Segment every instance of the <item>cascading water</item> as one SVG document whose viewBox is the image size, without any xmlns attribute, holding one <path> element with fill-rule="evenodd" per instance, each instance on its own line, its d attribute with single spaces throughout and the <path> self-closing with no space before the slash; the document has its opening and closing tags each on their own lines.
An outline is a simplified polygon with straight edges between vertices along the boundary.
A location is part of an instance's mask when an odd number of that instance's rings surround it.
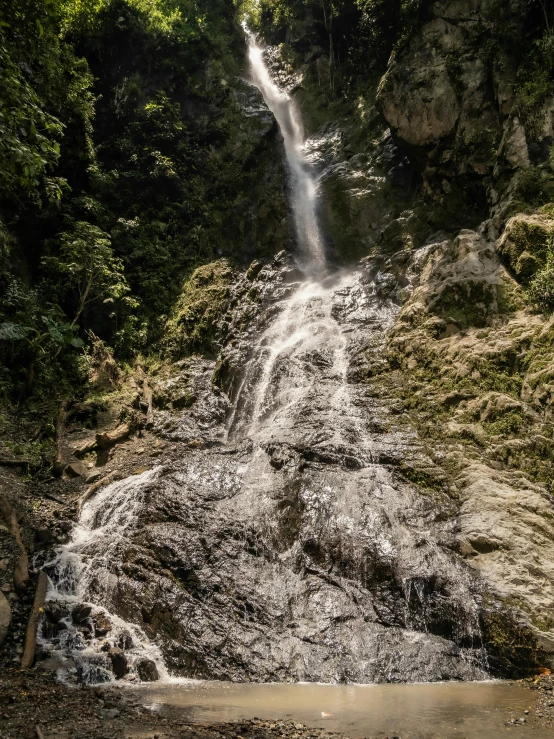
<svg viewBox="0 0 554 739">
<path fill-rule="evenodd" d="M 309 149 L 293 101 L 272 82 L 261 47 L 249 37 L 250 76 L 281 128 L 290 175 L 291 206 L 298 244 L 297 264 L 278 257 L 255 277 L 251 292 L 261 296 L 262 309 L 247 321 L 237 307 L 217 364 L 229 369 L 230 414 L 222 413 L 221 393 L 212 381 L 215 364 L 200 359 L 193 366 L 195 402 L 178 416 L 157 412 L 157 433 L 187 445 L 182 460 L 111 485 L 85 503 L 72 538 L 47 568 L 53 582 L 43 630 L 45 648 L 67 661 L 66 672 L 90 683 L 117 677 L 136 680 L 168 675 L 235 680 L 353 682 L 472 679 L 488 676 L 481 636 L 478 586 L 469 568 L 452 550 L 453 530 L 448 495 L 416 488 L 394 471 L 414 457 L 428 467 L 433 465 L 410 436 L 389 430 L 390 419 L 367 383 L 355 377 L 360 358 L 378 355 L 397 308 L 378 296 L 374 276 L 364 266 L 332 275 L 327 268 L 318 207 L 318 177 L 306 154 Z M 210 366 L 203 386 L 202 361 Z"/>
<path fill-rule="evenodd" d="M 347 341 L 332 314 L 336 296 L 348 286 L 352 286 L 352 275 L 328 275 L 326 267 L 325 250 L 318 210 L 319 190 L 317 174 L 305 155 L 306 145 L 302 124 L 293 100 L 274 83 L 264 62 L 264 53 L 252 34 L 248 34 L 250 68 L 252 82 L 259 90 L 278 123 L 283 139 L 290 176 L 290 197 L 299 253 L 299 265 L 305 278 L 282 304 L 277 319 L 271 322 L 259 341 L 242 382 L 230 428 L 232 436 L 245 435 L 265 441 L 264 429 L 278 430 L 281 436 L 293 442 L 295 418 L 324 402 L 329 416 L 340 414 L 347 420 L 349 442 L 345 439 L 334 439 L 336 446 L 367 438 L 362 432 L 349 398 L 347 378 L 348 361 L 346 353 Z M 315 372 L 311 358 L 318 354 L 323 372 Z"/>
<path fill-rule="evenodd" d="M 137 528 L 137 517 L 149 483 L 157 476 L 158 470 L 154 470 L 109 485 L 84 504 L 77 524 L 68 543 L 62 546 L 54 560 L 44 567 L 50 576 L 47 608 L 40 641 L 57 658 L 59 675 L 63 679 L 76 674 L 80 682 L 93 683 L 111 681 L 115 676 L 130 679 L 168 677 L 160 650 L 151 643 L 140 628 L 111 612 L 111 597 L 117 581 L 113 574 L 113 562 L 124 555 L 125 545 L 133 531 Z"/>
<path fill-rule="evenodd" d="M 248 33 L 249 57 L 252 82 L 260 91 L 268 107 L 275 117 L 283 137 L 286 155 L 291 177 L 291 202 L 302 266 L 308 276 L 320 276 L 325 268 L 325 260 L 324 245 L 317 211 L 319 190 L 316 177 L 303 152 L 305 142 L 302 125 L 293 100 L 278 88 L 271 78 L 263 58 L 263 50 L 256 42 L 252 35 Z"/>
</svg>

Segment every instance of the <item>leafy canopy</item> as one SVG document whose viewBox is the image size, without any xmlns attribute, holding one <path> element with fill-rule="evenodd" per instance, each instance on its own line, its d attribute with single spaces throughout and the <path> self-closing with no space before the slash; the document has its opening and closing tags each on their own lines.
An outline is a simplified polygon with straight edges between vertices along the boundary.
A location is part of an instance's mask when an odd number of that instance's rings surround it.
<svg viewBox="0 0 554 739">
<path fill-rule="evenodd" d="M 75 325 L 78 319 L 88 305 L 95 301 L 113 302 L 123 298 L 129 290 L 125 279 L 122 260 L 114 256 L 109 235 L 96 226 L 86 222 L 76 222 L 71 231 L 61 235 L 59 257 L 47 258 L 51 265 L 55 265 L 59 273 L 67 277 L 67 286 L 74 290 L 77 297 L 77 308 L 71 326 Z"/>
</svg>

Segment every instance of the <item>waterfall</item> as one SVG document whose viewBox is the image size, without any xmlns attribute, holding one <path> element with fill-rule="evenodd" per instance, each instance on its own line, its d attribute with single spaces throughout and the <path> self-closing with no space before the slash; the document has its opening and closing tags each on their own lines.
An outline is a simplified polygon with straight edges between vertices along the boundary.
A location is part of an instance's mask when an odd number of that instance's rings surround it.
<svg viewBox="0 0 554 739">
<path fill-rule="evenodd" d="M 317 173 L 305 155 L 306 142 L 301 119 L 293 98 L 275 84 L 264 61 L 264 53 L 252 34 L 248 34 L 250 72 L 252 84 L 257 87 L 280 127 L 290 175 L 289 194 L 297 241 L 297 258 L 304 278 L 281 305 L 277 318 L 269 324 L 256 346 L 243 380 L 231 422 L 231 431 L 234 436 L 250 436 L 261 442 L 278 432 L 281 437 L 293 442 L 295 424 L 298 417 L 317 404 L 325 403 L 329 418 L 337 431 L 333 440 L 336 446 L 349 447 L 348 436 L 351 442 L 369 442 L 357 421 L 357 414 L 351 405 L 347 381 L 347 341 L 332 313 L 337 295 L 352 283 L 352 274 L 327 274 L 324 241 L 318 212 L 319 190 Z M 314 356 L 320 356 L 320 371 L 314 371 Z M 371 451 L 367 449 L 366 457 L 371 458 Z M 335 423 L 338 417 L 343 423 Z"/>
<path fill-rule="evenodd" d="M 258 88 L 281 129 L 288 166 L 290 200 L 297 241 L 297 268 L 276 261 L 267 267 L 270 279 L 256 278 L 256 290 L 266 289 L 267 305 L 227 338 L 229 349 L 245 360 L 233 366 L 234 402 L 228 419 L 212 399 L 219 396 L 208 372 L 207 387 L 199 395 L 194 438 L 187 432 L 196 408 L 183 410 L 186 453 L 181 459 L 107 486 L 84 503 L 71 538 L 45 568 L 52 579 L 41 636 L 42 648 L 59 661 L 62 675 L 83 682 L 103 682 L 117 677 L 135 681 L 177 675 L 223 679 L 367 682 L 482 678 L 487 676 L 473 575 L 445 544 L 453 534 L 438 512 L 441 502 L 410 484 L 394 471 L 416 446 L 406 433 L 385 430 L 382 407 L 367 383 L 349 378 L 354 361 L 366 352 L 378 355 L 398 309 L 378 296 L 372 275 L 362 267 L 331 272 L 326 266 L 317 171 L 304 154 L 307 148 L 300 117 L 293 100 L 272 81 L 261 46 L 249 35 L 250 82 Z M 197 441 L 205 430 L 210 437 L 205 446 Z M 161 420 L 157 431 L 163 435 L 167 426 Z"/>
<path fill-rule="evenodd" d="M 76 665 L 77 678 L 84 683 L 110 682 L 115 675 L 138 681 L 148 672 L 150 676 L 168 677 L 161 652 L 135 624 L 126 621 L 114 613 L 118 579 L 113 573 L 113 564 L 121 560 L 131 537 L 138 527 L 138 517 L 149 486 L 159 474 L 159 467 L 141 474 L 112 483 L 84 503 L 77 523 L 67 544 L 61 546 L 53 560 L 44 566 L 50 577 L 50 585 L 47 596 L 46 617 L 38 641 L 56 658 L 59 677 L 65 681 L 74 671 L 71 665 Z"/>
<path fill-rule="evenodd" d="M 319 277 L 325 270 L 325 258 L 324 247 L 318 215 L 318 201 L 319 191 L 317 179 L 303 152 L 305 142 L 303 128 L 294 102 L 286 92 L 280 90 L 271 78 L 263 57 L 263 49 L 257 44 L 253 35 L 248 32 L 249 58 L 252 83 L 259 89 L 268 107 L 275 117 L 283 137 L 287 161 L 289 166 L 291 183 L 291 203 L 294 222 L 303 267 L 308 276 Z"/>
</svg>

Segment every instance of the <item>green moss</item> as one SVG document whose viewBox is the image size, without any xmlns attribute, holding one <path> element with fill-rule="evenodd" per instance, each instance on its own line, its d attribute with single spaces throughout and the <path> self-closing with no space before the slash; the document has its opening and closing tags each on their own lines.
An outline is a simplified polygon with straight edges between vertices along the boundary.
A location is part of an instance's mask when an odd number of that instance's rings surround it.
<svg viewBox="0 0 554 739">
<path fill-rule="evenodd" d="M 544 663 L 544 656 L 537 644 L 536 637 L 529 628 L 516 623 L 515 618 L 508 611 L 500 610 L 485 610 L 482 619 L 483 640 L 489 657 L 491 669 L 496 676 L 506 678 L 522 678 L 531 674 Z"/>
<path fill-rule="evenodd" d="M 546 265 L 549 249 L 554 233 L 554 225 L 546 219 L 519 217 L 515 216 L 507 225 L 505 233 L 498 246 L 499 253 L 504 257 L 512 271 L 524 284 L 528 284 L 533 275 Z"/>
<path fill-rule="evenodd" d="M 439 469 L 414 467 L 402 462 L 398 471 L 401 476 L 418 487 L 419 489 L 426 490 L 435 495 L 444 494 L 446 486 L 445 475 L 441 474 Z"/>
<path fill-rule="evenodd" d="M 507 281 L 496 287 L 496 296 L 498 311 L 500 315 L 508 315 L 522 309 L 525 305 L 523 292 L 520 287 L 516 285 L 513 281 Z"/>
<path fill-rule="evenodd" d="M 195 351 L 213 352 L 217 333 L 217 326 L 227 305 L 230 285 L 235 274 L 228 260 L 222 259 L 198 268 L 185 283 L 173 314 L 166 324 L 164 347 L 166 353 L 174 360 Z"/>
<path fill-rule="evenodd" d="M 518 76 L 519 86 L 515 89 L 516 94 L 514 107 L 517 114 L 526 127 L 529 134 L 533 137 L 538 137 L 544 122 L 544 105 L 554 92 L 554 82 L 552 78 L 552 69 L 554 65 L 551 61 L 551 64 L 532 70 L 521 70 Z M 529 56 L 537 63 L 541 59 L 536 52 Z"/>
<path fill-rule="evenodd" d="M 529 167 L 518 173 L 515 194 L 521 198 L 523 202 L 535 207 L 542 205 L 551 200 L 554 195 L 554 182 L 550 173 L 538 167 Z"/>
<path fill-rule="evenodd" d="M 445 319 L 450 319 L 462 329 L 470 327 L 483 327 L 487 325 L 491 305 L 494 305 L 496 295 L 495 286 L 479 281 L 472 282 L 469 281 L 450 285 L 432 300 L 429 310 Z"/>
<path fill-rule="evenodd" d="M 499 419 L 489 423 L 486 423 L 484 427 L 491 435 L 502 435 L 509 436 L 517 433 L 527 424 L 527 417 L 519 410 L 511 410 L 506 413 Z"/>
</svg>

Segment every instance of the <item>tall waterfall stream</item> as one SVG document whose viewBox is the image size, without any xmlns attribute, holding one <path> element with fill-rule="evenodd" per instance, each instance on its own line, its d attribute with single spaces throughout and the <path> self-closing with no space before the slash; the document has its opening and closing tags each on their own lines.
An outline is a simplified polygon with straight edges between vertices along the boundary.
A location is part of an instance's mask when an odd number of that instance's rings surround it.
<svg viewBox="0 0 554 739">
<path fill-rule="evenodd" d="M 263 50 L 250 39 L 251 79 L 280 126 L 290 175 L 290 196 L 298 246 L 297 263 L 280 257 L 261 271 L 256 283 L 266 307 L 248 330 L 221 350 L 246 361 L 232 379 L 229 408 L 220 413 L 221 398 L 208 389 L 193 422 L 215 443 L 189 452 L 185 459 L 109 485 L 84 503 L 72 537 L 47 567 L 52 582 L 48 596 L 56 627 L 44 622 L 43 647 L 57 657 L 64 677 L 90 683 L 108 681 L 117 676 L 130 682 L 175 676 L 229 680 L 351 682 L 414 681 L 487 678 L 488 670 L 479 627 L 479 588 L 470 571 L 449 546 L 453 525 L 444 511 L 449 504 L 395 476 L 392 463 L 415 453 L 415 439 L 389 430 L 387 415 L 366 384 L 355 380 L 356 357 L 364 350 L 378 355 L 397 308 L 378 296 L 374 277 L 363 267 L 339 273 L 327 267 L 319 214 L 318 172 L 310 161 L 299 115 L 291 98 L 276 87 L 265 64 Z"/>
</svg>

